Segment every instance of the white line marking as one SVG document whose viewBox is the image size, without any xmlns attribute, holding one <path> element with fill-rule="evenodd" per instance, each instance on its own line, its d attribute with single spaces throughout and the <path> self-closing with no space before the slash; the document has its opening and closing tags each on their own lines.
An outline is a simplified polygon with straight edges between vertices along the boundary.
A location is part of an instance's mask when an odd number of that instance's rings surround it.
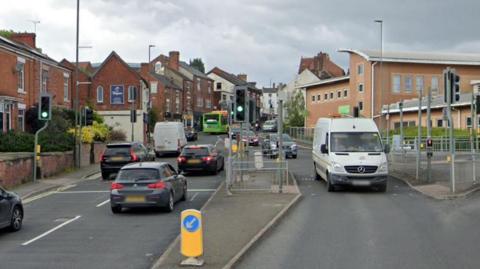
<svg viewBox="0 0 480 269">
<path fill-rule="evenodd" d="M 97 207 L 97 208 L 102 206 L 110 202 L 110 199 L 106 199 L 108 200 L 102 202 L 95 206 Z"/>
<path fill-rule="evenodd" d="M 92 193 L 110 193 L 110 191 L 99 191 L 93 190 L 90 190 L 86 191 L 67 191 L 55 192 L 58 194 L 75 194 Z"/>
<path fill-rule="evenodd" d="M 193 201 L 199 193 L 198 192 L 194 194 L 190 200 L 191 201 Z"/>
<path fill-rule="evenodd" d="M 188 189 L 189 192 L 212 192 L 216 190 L 217 189 Z"/>
<path fill-rule="evenodd" d="M 22 246 L 26 246 L 32 243 L 33 242 L 38 240 L 53 232 L 74 221 L 80 218 L 81 216 L 79 215 L 71 219 L 66 221 L 59 225 L 44 233 L 22 244 Z"/>
</svg>

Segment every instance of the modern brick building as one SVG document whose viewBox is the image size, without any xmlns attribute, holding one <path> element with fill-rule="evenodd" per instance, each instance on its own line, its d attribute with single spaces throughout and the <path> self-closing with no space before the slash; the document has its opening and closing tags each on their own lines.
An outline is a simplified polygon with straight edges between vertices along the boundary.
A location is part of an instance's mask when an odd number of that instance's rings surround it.
<svg viewBox="0 0 480 269">
<path fill-rule="evenodd" d="M 32 33 L 11 33 L 10 38 L 0 37 L 0 131 L 4 132 L 10 130 L 18 130 L 22 131 L 28 129 L 25 119 L 26 111 L 38 103 L 40 93 L 45 92 L 52 95 L 52 104 L 57 107 L 72 108 L 72 103 L 71 70 L 63 66 L 36 48 L 36 35 Z"/>
</svg>

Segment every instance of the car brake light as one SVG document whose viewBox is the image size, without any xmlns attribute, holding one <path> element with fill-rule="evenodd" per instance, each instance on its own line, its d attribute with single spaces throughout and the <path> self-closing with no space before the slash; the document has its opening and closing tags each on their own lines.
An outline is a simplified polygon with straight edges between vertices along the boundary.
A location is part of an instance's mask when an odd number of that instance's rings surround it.
<svg viewBox="0 0 480 269">
<path fill-rule="evenodd" d="M 208 162 L 212 161 L 213 159 L 213 157 L 211 156 L 206 156 L 208 157 L 203 157 L 202 160 Z"/>
<path fill-rule="evenodd" d="M 136 162 L 137 161 L 139 160 L 137 155 L 132 151 L 134 150 L 131 150 L 130 153 L 132 161 Z"/>
<path fill-rule="evenodd" d="M 186 162 L 186 158 L 182 156 L 181 156 L 177 158 L 177 162 L 180 163 Z"/>
<path fill-rule="evenodd" d="M 124 186 L 123 185 L 119 183 L 113 182 L 111 185 L 111 190 L 118 190 L 123 189 Z"/>
<path fill-rule="evenodd" d="M 103 154 L 105 153 L 101 154 L 100 159 L 101 161 L 105 161 L 106 159 L 105 155 Z"/>
<path fill-rule="evenodd" d="M 150 189 L 165 189 L 166 186 L 164 182 L 162 181 L 158 181 L 158 182 L 150 184 L 149 184 L 146 186 Z"/>
</svg>

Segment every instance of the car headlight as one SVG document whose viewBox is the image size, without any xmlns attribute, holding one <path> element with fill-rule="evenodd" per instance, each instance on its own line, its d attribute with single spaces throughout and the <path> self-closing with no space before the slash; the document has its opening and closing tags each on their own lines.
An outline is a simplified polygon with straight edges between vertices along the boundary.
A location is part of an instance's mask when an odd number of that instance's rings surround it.
<svg viewBox="0 0 480 269">
<path fill-rule="evenodd" d="M 335 172 L 344 172 L 344 169 L 342 165 L 338 163 L 334 162 L 332 162 L 332 165 Z"/>
<path fill-rule="evenodd" d="M 292 144 L 294 145 L 291 145 L 291 150 L 296 150 L 297 149 L 297 145 L 296 144 Z"/>
<path fill-rule="evenodd" d="M 388 173 L 388 162 L 385 162 L 381 164 L 378 169 L 377 172 L 382 173 Z"/>
<path fill-rule="evenodd" d="M 271 144 L 271 149 L 276 149 L 277 148 L 276 144 Z"/>
</svg>

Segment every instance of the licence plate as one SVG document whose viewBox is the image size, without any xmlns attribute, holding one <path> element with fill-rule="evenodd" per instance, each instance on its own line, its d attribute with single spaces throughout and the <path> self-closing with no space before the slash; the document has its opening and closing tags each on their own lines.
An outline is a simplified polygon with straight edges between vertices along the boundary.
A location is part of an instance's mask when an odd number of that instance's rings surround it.
<svg viewBox="0 0 480 269">
<path fill-rule="evenodd" d="M 192 160 L 188 160 L 187 163 L 192 164 L 197 164 L 201 163 L 201 160 L 197 160 L 196 159 Z"/>
<path fill-rule="evenodd" d="M 111 160 L 114 161 L 122 161 L 126 159 L 123 157 L 112 157 Z"/>
<path fill-rule="evenodd" d="M 125 200 L 127 202 L 134 203 L 138 203 L 145 202 L 145 196 L 137 195 L 129 195 L 131 196 L 127 196 Z"/>
<path fill-rule="evenodd" d="M 364 180 L 356 180 L 351 183 L 355 186 L 368 186 L 370 185 L 370 181 Z"/>
</svg>

